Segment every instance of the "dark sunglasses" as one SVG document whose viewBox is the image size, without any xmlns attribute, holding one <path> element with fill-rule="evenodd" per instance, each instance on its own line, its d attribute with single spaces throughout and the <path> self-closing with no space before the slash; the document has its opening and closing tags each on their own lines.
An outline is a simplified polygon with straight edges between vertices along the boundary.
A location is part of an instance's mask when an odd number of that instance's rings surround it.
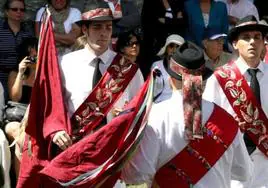
<svg viewBox="0 0 268 188">
<path fill-rule="evenodd" d="M 16 12 L 20 11 L 21 12 L 25 12 L 25 9 L 23 8 L 8 8 L 14 12 Z"/>
<path fill-rule="evenodd" d="M 179 46 L 179 45 L 172 43 L 171 42 L 168 46 L 171 48 L 178 48 Z"/>
<path fill-rule="evenodd" d="M 137 41 L 129 41 L 129 43 L 128 41 L 126 45 L 130 47 L 132 47 L 134 45 L 139 45 L 139 42 Z"/>
</svg>

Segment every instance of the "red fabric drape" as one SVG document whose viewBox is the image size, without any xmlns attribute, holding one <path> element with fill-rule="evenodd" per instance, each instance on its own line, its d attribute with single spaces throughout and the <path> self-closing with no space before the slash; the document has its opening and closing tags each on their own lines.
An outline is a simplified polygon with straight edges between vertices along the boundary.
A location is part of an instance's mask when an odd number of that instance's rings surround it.
<svg viewBox="0 0 268 188">
<path fill-rule="evenodd" d="M 39 187 L 39 179 L 36 173 L 42 169 L 54 155 L 51 151 L 51 142 L 52 140 L 51 135 L 60 130 L 64 130 L 69 133 L 71 132 L 70 119 L 67 115 L 64 105 L 63 97 L 61 87 L 61 80 L 54 37 L 51 18 L 52 17 L 48 16 L 42 23 L 40 38 L 38 60 L 38 68 L 36 74 L 36 78 L 32 92 L 28 122 L 28 126 L 26 128 L 26 133 L 22 159 L 20 173 L 17 186 L 19 188 Z"/>
</svg>

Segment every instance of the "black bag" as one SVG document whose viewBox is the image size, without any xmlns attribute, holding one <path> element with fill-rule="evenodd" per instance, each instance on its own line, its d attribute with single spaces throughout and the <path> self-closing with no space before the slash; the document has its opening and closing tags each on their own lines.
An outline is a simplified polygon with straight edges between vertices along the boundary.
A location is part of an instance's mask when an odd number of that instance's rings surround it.
<svg viewBox="0 0 268 188">
<path fill-rule="evenodd" d="M 8 101 L 5 107 L 4 112 L 4 121 L 7 122 L 16 121 L 20 122 L 23 118 L 27 108 L 28 104 L 19 103 L 19 102 Z"/>
</svg>

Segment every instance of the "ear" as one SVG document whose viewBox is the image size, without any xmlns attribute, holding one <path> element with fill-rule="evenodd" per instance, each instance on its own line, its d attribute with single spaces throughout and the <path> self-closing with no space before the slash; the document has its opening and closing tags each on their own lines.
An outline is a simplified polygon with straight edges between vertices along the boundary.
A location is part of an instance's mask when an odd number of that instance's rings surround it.
<svg viewBox="0 0 268 188">
<path fill-rule="evenodd" d="M 208 40 L 206 39 L 205 38 L 202 42 L 203 45 L 206 50 L 207 46 Z"/>
<path fill-rule="evenodd" d="M 86 25 L 83 24 L 81 30 L 82 28 L 82 33 L 87 36 L 88 34 L 88 27 L 87 29 Z"/>
<path fill-rule="evenodd" d="M 233 41 L 232 44 L 232 45 L 236 51 L 238 49 L 237 46 L 237 41 Z"/>
</svg>

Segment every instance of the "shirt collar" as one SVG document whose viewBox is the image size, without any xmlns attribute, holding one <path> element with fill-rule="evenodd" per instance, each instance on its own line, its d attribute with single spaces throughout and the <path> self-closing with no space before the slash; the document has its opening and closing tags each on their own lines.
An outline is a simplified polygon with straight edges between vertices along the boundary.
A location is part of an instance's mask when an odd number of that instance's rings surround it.
<svg viewBox="0 0 268 188">
<path fill-rule="evenodd" d="M 250 67 L 249 67 L 245 61 L 240 57 L 239 57 L 236 62 L 236 64 L 242 75 L 244 75 Z M 261 71 L 260 72 L 264 73 L 264 65 L 262 61 L 261 60 L 257 68 Z"/>
<path fill-rule="evenodd" d="M 103 64 L 107 64 L 109 61 L 110 56 L 114 53 L 108 46 L 108 48 L 104 53 L 97 57 L 99 58 L 102 60 Z M 87 55 L 87 59 L 89 60 L 89 65 L 92 61 L 92 60 L 96 58 L 97 56 L 90 50 L 87 48 L 90 48 L 87 43 L 86 46 L 84 49 L 85 50 Z"/>
<path fill-rule="evenodd" d="M 111 55 L 113 52 L 109 47 L 104 53 L 99 56 L 99 57 L 105 65 L 106 64 L 109 62 L 109 59 Z"/>
</svg>

